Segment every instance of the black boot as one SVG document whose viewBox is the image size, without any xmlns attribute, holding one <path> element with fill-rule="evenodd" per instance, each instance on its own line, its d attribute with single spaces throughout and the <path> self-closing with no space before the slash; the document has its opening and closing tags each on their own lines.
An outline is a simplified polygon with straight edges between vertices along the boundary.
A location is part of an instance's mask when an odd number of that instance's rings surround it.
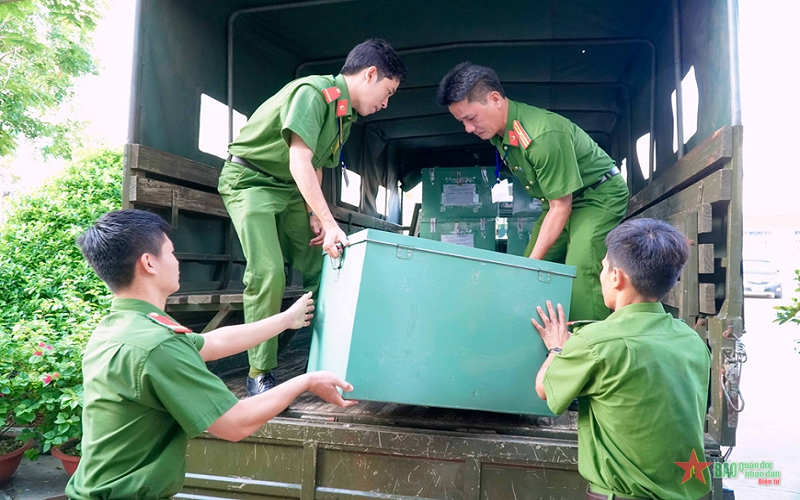
<svg viewBox="0 0 800 500">
<path fill-rule="evenodd" d="M 246 390 L 249 396 L 253 396 L 267 391 L 277 386 L 278 384 L 273 374 L 270 372 L 259 375 L 254 378 L 246 377 Z"/>
</svg>

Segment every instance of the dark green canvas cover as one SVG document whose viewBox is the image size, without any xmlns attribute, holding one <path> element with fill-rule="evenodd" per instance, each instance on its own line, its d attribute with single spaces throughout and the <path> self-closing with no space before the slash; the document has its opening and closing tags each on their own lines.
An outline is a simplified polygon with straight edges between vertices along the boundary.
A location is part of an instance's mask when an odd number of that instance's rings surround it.
<svg viewBox="0 0 800 500">
<path fill-rule="evenodd" d="M 495 68 L 511 98 L 561 113 L 583 128 L 619 163 L 626 159 L 634 194 L 646 184 L 635 155 L 635 140 L 654 130 L 657 174 L 678 159 L 672 148 L 673 115 L 670 98 L 676 84 L 676 66 L 680 67 L 681 78 L 694 66 L 699 87 L 700 103 L 697 133 L 687 142 L 687 151 L 724 125 L 738 124 L 738 102 L 729 19 L 734 14 L 728 0 L 671 0 L 475 2 L 451 2 L 367 0 L 324 0 L 299 2 L 187 0 L 139 0 L 138 39 L 130 143 L 139 143 L 211 165 L 221 165 L 221 160 L 198 150 L 200 94 L 205 93 L 225 103 L 230 89 L 235 110 L 247 115 L 291 79 L 315 73 L 337 73 L 351 47 L 369 37 L 383 37 L 395 46 L 409 69 L 408 78 L 385 111 L 360 119 L 344 149 L 349 166 L 363 177 L 364 191 L 360 211 L 377 216 L 375 200 L 379 184 L 389 189 L 387 221 L 399 222 L 398 180 L 405 190 L 418 184 L 420 167 L 493 164 L 494 154 L 489 144 L 465 133 L 459 123 L 434 102 L 435 88 L 446 71 L 465 59 Z M 336 198 L 339 180 L 333 176 L 326 180 L 327 192 Z M 231 50 L 232 79 L 228 79 L 229 41 Z M 675 11 L 680 51 L 676 51 Z"/>
</svg>

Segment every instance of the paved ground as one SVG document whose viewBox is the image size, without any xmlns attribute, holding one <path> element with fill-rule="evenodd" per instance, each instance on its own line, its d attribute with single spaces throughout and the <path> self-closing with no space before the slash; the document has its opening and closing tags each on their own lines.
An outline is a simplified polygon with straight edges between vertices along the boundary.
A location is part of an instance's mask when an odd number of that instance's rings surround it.
<svg viewBox="0 0 800 500">
<path fill-rule="evenodd" d="M 741 476 L 733 480 L 727 480 L 726 485 L 734 488 L 737 500 L 800 500 L 800 402 L 798 387 L 800 373 L 800 325 L 780 325 L 773 323 L 775 305 L 788 303 L 788 299 L 745 299 L 745 316 L 747 334 L 744 338 L 749 358 L 743 369 L 741 386 L 746 403 L 745 411 L 740 416 L 737 443 L 729 462 L 773 462 L 773 470 L 780 472 L 780 485 L 759 485 L 758 480 Z M 10 483 L 0 487 L 0 500 L 42 500 L 62 495 L 67 479 L 59 461 L 49 456 L 42 456 L 38 462 L 24 461 Z"/>
<path fill-rule="evenodd" d="M 67 482 L 68 477 L 59 460 L 49 455 L 44 455 L 34 462 L 24 458 L 18 470 L 8 483 L 0 486 L 0 500 L 42 500 L 62 496 Z"/>
<path fill-rule="evenodd" d="M 745 411 L 740 415 L 736 446 L 729 458 L 729 462 L 773 462 L 774 470 L 780 472 L 780 485 L 758 485 L 758 479 L 739 477 L 725 484 L 735 489 L 737 500 L 790 500 L 800 499 L 800 408 L 798 385 L 800 374 L 800 326 L 791 324 L 780 326 L 773 322 L 775 305 L 788 304 L 789 299 L 768 299 L 746 298 L 745 303 L 745 322 L 747 333 L 743 340 L 747 348 L 748 360 L 743 367 L 741 387 L 746 403 Z M 784 287 L 793 290 L 794 286 Z"/>
</svg>

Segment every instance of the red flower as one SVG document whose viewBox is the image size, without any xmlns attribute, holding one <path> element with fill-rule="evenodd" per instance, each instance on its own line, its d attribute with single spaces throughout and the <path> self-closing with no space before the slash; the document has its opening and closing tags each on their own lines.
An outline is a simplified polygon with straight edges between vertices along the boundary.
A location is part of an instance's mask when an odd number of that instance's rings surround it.
<svg viewBox="0 0 800 500">
<path fill-rule="evenodd" d="M 48 350 L 53 350 L 53 346 L 48 344 L 49 345 L 45 345 L 45 348 Z"/>
<path fill-rule="evenodd" d="M 46 374 L 42 379 L 44 383 L 45 386 L 49 384 L 52 381 L 52 377 L 51 376 Z"/>
<path fill-rule="evenodd" d="M 43 352 L 38 350 L 36 352 L 35 350 L 33 354 L 36 356 L 42 356 L 43 354 Z"/>
<path fill-rule="evenodd" d="M 57 372 L 56 372 L 53 374 L 53 378 L 57 378 L 61 375 Z"/>
<path fill-rule="evenodd" d="M 38 345 L 40 347 L 45 347 L 45 343 L 43 342 L 39 342 Z"/>
</svg>

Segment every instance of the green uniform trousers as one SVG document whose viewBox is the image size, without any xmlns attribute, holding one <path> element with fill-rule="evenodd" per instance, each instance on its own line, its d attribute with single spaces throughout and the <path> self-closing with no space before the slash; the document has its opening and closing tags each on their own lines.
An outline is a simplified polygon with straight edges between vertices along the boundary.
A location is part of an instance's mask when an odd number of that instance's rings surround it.
<svg viewBox="0 0 800 500">
<path fill-rule="evenodd" d="M 599 279 L 603 259 L 607 251 L 605 241 L 607 234 L 619 224 L 626 212 L 629 196 L 627 185 L 621 175 L 616 175 L 599 186 L 595 189 L 588 188 L 579 196 L 573 199 L 572 211 L 563 231 L 546 254 L 543 260 L 576 266 L 576 277 L 573 283 L 569 317 L 569 321 L 584 320 L 604 320 L 611 312 L 605 305 Z M 549 204 L 544 201 L 542 214 L 534 228 L 524 256 L 529 257 L 539 234 L 543 220 L 549 208 Z"/>
<path fill-rule="evenodd" d="M 309 224 L 309 218 L 304 200 L 294 182 L 280 180 L 266 174 L 259 173 L 235 163 L 226 162 L 221 174 L 218 188 L 238 236 L 247 262 L 244 278 L 245 287 L 243 301 L 245 323 L 251 323 L 280 313 L 286 283 L 284 260 L 301 273 L 305 290 L 317 293 L 323 262 L 321 247 L 309 247 L 309 242 L 314 236 Z M 270 372 L 277 366 L 278 338 L 273 338 L 247 351 L 251 370 Z"/>
</svg>

